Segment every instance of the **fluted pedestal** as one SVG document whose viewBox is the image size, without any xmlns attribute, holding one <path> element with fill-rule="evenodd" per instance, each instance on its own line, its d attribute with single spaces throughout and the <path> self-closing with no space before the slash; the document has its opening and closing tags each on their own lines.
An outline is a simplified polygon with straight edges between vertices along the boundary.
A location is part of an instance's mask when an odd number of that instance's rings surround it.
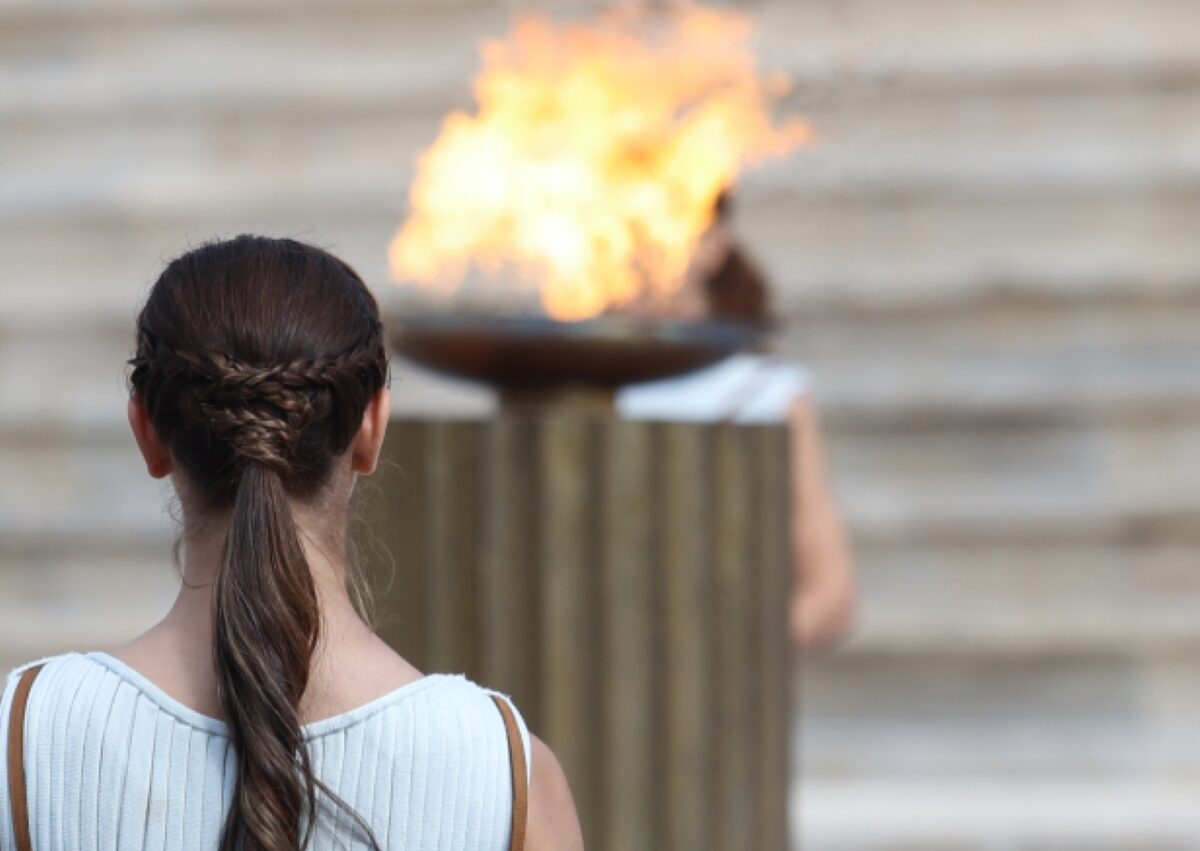
<svg viewBox="0 0 1200 851">
<path fill-rule="evenodd" d="M 510 412 L 489 422 L 392 421 L 381 461 L 386 502 L 370 518 L 370 533 L 394 559 L 394 573 L 378 551 L 363 550 L 379 577 L 382 635 L 423 671 L 458 671 L 513 696 L 533 731 L 553 747 L 570 781 L 589 851 L 782 851 L 786 847 L 789 713 L 787 439 L 781 427 L 628 422 L 600 414 L 544 411 L 535 415 Z"/>
</svg>

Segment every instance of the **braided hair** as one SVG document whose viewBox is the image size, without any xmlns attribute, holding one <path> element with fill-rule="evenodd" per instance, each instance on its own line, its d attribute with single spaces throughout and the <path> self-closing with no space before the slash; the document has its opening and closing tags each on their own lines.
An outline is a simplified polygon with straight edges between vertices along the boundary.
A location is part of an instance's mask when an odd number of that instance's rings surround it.
<svg viewBox="0 0 1200 851">
<path fill-rule="evenodd" d="M 220 701 L 237 757 L 237 781 L 220 842 L 220 851 L 288 851 L 307 847 L 315 826 L 318 790 L 348 815 L 370 847 L 380 848 L 365 821 L 315 776 L 297 715 L 321 629 L 316 589 L 291 510 L 291 500 L 310 501 L 319 495 L 356 434 L 370 398 L 391 380 L 377 301 L 352 267 L 322 249 L 293 240 L 244 235 L 199 246 L 170 262 L 155 283 L 137 320 L 137 348 L 128 378 L 130 391 L 142 395 L 151 423 L 185 478 L 190 498 L 199 512 L 228 512 L 230 520 L 214 590 L 214 656 Z"/>
</svg>

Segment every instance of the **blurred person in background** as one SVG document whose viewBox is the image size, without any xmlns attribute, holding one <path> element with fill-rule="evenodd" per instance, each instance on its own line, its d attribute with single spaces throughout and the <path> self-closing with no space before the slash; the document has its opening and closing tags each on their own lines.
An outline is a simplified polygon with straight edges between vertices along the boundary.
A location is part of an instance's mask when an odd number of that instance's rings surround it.
<svg viewBox="0 0 1200 851">
<path fill-rule="evenodd" d="M 766 354 L 738 353 L 713 366 L 680 377 L 624 387 L 616 394 L 617 413 L 628 418 L 721 421 L 744 423 L 786 422 L 789 434 L 792 513 L 791 535 L 793 580 L 789 609 L 789 630 L 794 648 L 801 652 L 828 648 L 847 633 L 853 621 L 856 601 L 856 583 L 852 554 L 841 514 L 827 477 L 820 423 L 811 398 L 809 376 L 802 365 Z M 769 291 L 761 274 L 738 247 L 725 221 L 729 204 L 723 199 L 719 206 L 717 220 L 701 241 L 683 291 L 672 306 L 675 312 L 688 316 L 766 324 L 770 321 Z"/>
</svg>

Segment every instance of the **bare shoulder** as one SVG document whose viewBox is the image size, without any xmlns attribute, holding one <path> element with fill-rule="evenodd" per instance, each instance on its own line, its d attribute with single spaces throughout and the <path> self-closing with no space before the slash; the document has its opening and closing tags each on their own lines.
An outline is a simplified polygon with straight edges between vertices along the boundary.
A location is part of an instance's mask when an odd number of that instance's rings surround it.
<svg viewBox="0 0 1200 851">
<path fill-rule="evenodd" d="M 794 425 L 815 425 L 819 419 L 810 394 L 805 391 L 794 395 L 791 399 L 788 406 L 788 419 Z"/>
<path fill-rule="evenodd" d="M 541 739 L 531 733 L 532 775 L 529 799 L 528 825 L 526 844 L 527 851 L 583 851 L 583 842 L 581 827 L 566 776 L 555 754 Z"/>
</svg>

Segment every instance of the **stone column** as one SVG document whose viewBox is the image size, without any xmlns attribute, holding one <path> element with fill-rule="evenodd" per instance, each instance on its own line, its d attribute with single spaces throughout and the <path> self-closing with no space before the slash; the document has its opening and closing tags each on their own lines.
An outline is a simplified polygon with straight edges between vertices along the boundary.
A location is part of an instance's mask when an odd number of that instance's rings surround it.
<svg viewBox="0 0 1200 851">
<path fill-rule="evenodd" d="M 395 420 L 391 423 L 381 462 L 383 498 L 367 525 L 362 551 L 377 580 L 382 635 L 421 670 L 458 672 L 512 695 L 532 730 L 553 748 L 568 775 L 589 851 L 781 851 L 787 847 L 786 798 L 789 772 L 788 519 L 787 440 L 783 427 L 631 422 L 572 409 L 525 413 L 511 410 L 488 422 Z"/>
</svg>

